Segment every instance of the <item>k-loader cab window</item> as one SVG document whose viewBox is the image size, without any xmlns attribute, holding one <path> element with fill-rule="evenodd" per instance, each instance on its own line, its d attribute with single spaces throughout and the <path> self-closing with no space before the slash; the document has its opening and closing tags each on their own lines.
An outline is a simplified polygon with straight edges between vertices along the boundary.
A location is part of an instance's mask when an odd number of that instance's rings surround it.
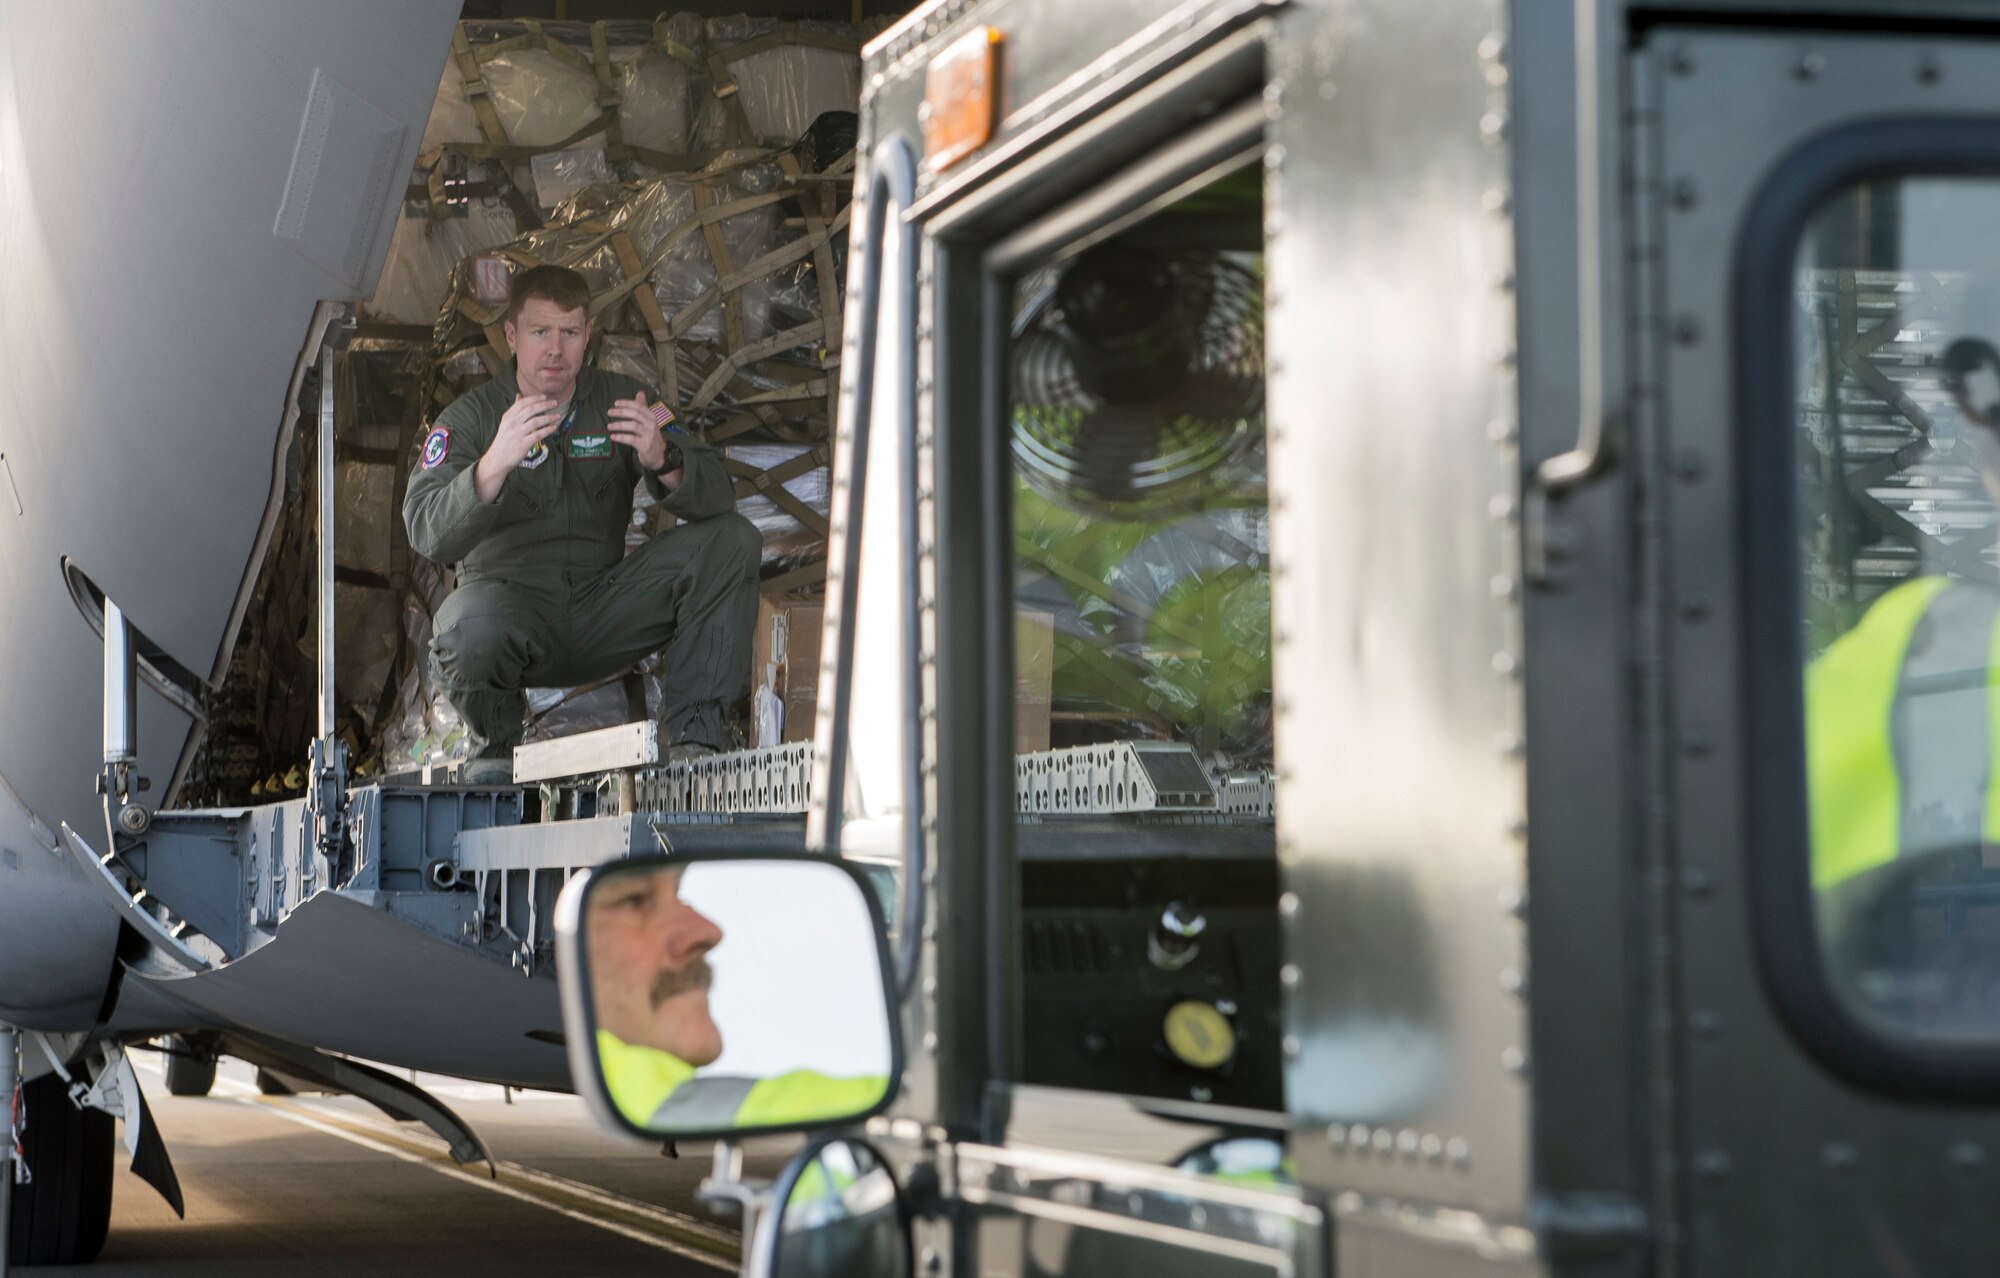
<svg viewBox="0 0 2000 1278">
<path fill-rule="evenodd" d="M 2000 351 L 2000 181 L 1914 176 L 1852 185 L 1828 197 L 1812 216 L 1796 249 L 1794 330 L 1799 574 L 1795 598 L 1804 664 L 1803 712 L 1814 925 L 1830 984 L 1848 1012 L 1879 1035 L 1935 1044 L 2000 1039 L 2000 773 L 1992 672 L 2000 652 L 2000 570 L 1995 570 L 2000 492 Z"/>
<path fill-rule="evenodd" d="M 1059 244 L 1010 279 L 1005 354 L 1015 669 L 1018 1078 L 1027 1083 L 1270 1110 L 1282 1109 L 1273 812 L 1271 631 L 1266 477 L 1261 173 L 1253 163 L 1168 200 L 1131 224 Z"/>
</svg>

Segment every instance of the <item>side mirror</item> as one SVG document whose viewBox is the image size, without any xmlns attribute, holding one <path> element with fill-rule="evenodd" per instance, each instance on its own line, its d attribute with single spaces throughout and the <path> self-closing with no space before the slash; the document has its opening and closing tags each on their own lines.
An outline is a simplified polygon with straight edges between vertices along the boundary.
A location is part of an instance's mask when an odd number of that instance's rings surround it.
<svg viewBox="0 0 2000 1278">
<path fill-rule="evenodd" d="M 864 1141 L 824 1136 L 796 1154 L 773 1186 L 773 1208 L 764 1214 L 748 1240 L 745 1273 L 760 1278 L 797 1278 L 801 1275 L 870 1275 L 874 1278 L 906 1278 L 913 1273 L 909 1209 L 891 1168 L 878 1152 Z"/>
<path fill-rule="evenodd" d="M 642 858 L 583 871 L 566 886 L 556 906 L 558 967 L 572 1080 L 602 1125 L 658 1139 L 726 1139 L 757 1132 L 796 1131 L 855 1122 L 886 1108 L 901 1072 L 902 1057 L 886 932 L 877 895 L 853 865 L 817 854 L 732 854 Z"/>
</svg>

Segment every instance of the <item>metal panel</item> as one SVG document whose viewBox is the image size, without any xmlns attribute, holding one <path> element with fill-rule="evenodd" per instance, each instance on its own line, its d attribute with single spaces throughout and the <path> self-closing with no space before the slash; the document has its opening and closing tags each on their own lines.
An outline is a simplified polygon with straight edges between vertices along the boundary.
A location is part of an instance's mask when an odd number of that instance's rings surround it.
<svg viewBox="0 0 2000 1278">
<path fill-rule="evenodd" d="M 1480 46 L 1505 40 L 1505 4 L 1359 0 L 1294 6 L 1280 14 L 1267 171 L 1267 301 L 1278 849 L 1285 884 L 1287 1089 L 1298 1169 L 1307 1184 L 1476 1209 L 1504 1220 L 1524 1217 L 1529 1198 L 1524 1010 L 1504 983 L 1523 966 L 1524 784 L 1521 763 L 1501 747 L 1522 731 L 1516 516 L 1520 490 L 1515 463 L 1488 445 L 1489 423 L 1515 420 L 1513 300 L 1497 285 L 1512 269 L 1504 90 L 1480 73 Z"/>
<path fill-rule="evenodd" d="M 998 128 L 982 152 L 941 175 L 921 170 L 918 192 L 928 199 L 941 198 L 944 187 L 962 189 L 984 180 L 1080 116 L 1089 113 L 1257 13 L 1275 6 L 1270 0 L 1093 0 L 1087 6 L 1058 0 L 946 0 L 909 17 L 867 47 L 864 65 L 864 98 L 878 139 L 899 128 L 919 138 L 918 115 L 924 91 L 924 72 L 935 49 L 974 23 L 995 26 L 1003 35 Z"/>
<path fill-rule="evenodd" d="M 438 938 L 388 912 L 333 893 L 321 893 L 294 911 L 269 944 L 218 970 L 184 978 L 127 975 L 230 1024 L 376 1062 L 507 1084 L 566 1090 L 569 1084 L 556 982 L 545 975 L 528 978 L 483 954 Z"/>
<path fill-rule="evenodd" d="M 645 766 L 658 762 L 658 726 L 651 720 L 624 724 L 516 747 L 513 760 L 513 779 L 516 784 Z"/>
<path fill-rule="evenodd" d="M 2000 1250 L 1982 1188 L 1991 1151 L 2000 1147 L 2000 1117 L 1989 1111 L 1895 1103 L 1833 1080 L 1805 1057 L 1777 1019 L 1757 978 L 1744 871 L 1758 849 L 1747 846 L 1744 739 L 1743 618 L 1736 516 L 1743 477 L 1732 468 L 1734 429 L 1791 429 L 1791 423 L 1736 422 L 1731 393 L 1736 333 L 1730 267 L 1746 205 L 1790 149 L 1841 124 L 1913 114 L 1993 118 L 2000 52 L 1993 44 L 1789 33 L 1767 35 L 1655 29 L 1645 51 L 1658 121 L 1657 161 L 1643 187 L 1661 225 L 1662 285 L 1645 323 L 1669 393 L 1652 454 L 1667 511 L 1665 559 L 1656 589 L 1677 607 L 1660 612 L 1670 682 L 1661 731 L 1672 798 L 1668 870 L 1677 896 L 1679 1001 L 1666 1008 L 1687 1068 L 1681 1158 L 1688 1273 L 1988 1273 L 2000 1268 Z M 1794 609 L 1791 597 L 1759 604 Z"/>
<path fill-rule="evenodd" d="M 501 827 L 463 832 L 456 841 L 456 868 L 463 874 L 503 870 L 560 870 L 584 868 L 631 856 L 635 850 L 654 851 L 660 847 L 644 817 L 621 816 Z"/>
<path fill-rule="evenodd" d="M 1270 1273 L 1287 1276 L 1319 1270 L 1299 1266 L 1299 1258 L 1317 1259 L 1325 1229 L 1324 1214 L 1289 1188 L 1264 1189 L 1235 1186 L 1191 1174 L 1033 1148 L 960 1145 L 955 1148 L 955 1197 L 983 1211 L 1020 1216 L 1032 1261 L 1019 1268 L 1023 1274 L 1125 1272 L 1205 1274 Z M 980 1239 L 981 1269 L 990 1270 L 996 1262 L 994 1238 Z"/>
</svg>

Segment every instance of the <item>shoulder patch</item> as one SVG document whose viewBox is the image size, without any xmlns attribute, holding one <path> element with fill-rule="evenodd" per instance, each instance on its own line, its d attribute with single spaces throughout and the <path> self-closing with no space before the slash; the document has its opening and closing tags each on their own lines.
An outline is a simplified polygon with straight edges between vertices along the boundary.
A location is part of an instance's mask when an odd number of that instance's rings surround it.
<svg viewBox="0 0 2000 1278">
<path fill-rule="evenodd" d="M 427 470 L 435 467 L 443 462 L 448 452 L 450 430 L 441 426 L 432 430 L 426 438 L 421 451 L 421 468 Z"/>
</svg>

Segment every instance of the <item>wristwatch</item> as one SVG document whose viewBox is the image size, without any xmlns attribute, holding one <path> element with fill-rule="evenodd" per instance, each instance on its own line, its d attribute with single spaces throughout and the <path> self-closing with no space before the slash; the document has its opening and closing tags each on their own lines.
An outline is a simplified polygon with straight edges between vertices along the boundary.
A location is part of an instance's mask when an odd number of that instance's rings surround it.
<svg viewBox="0 0 2000 1278">
<path fill-rule="evenodd" d="M 656 478 L 680 469 L 683 465 L 684 461 L 681 451 L 674 442 L 668 439 L 665 443 L 665 452 L 663 464 L 651 472 Z"/>
</svg>

